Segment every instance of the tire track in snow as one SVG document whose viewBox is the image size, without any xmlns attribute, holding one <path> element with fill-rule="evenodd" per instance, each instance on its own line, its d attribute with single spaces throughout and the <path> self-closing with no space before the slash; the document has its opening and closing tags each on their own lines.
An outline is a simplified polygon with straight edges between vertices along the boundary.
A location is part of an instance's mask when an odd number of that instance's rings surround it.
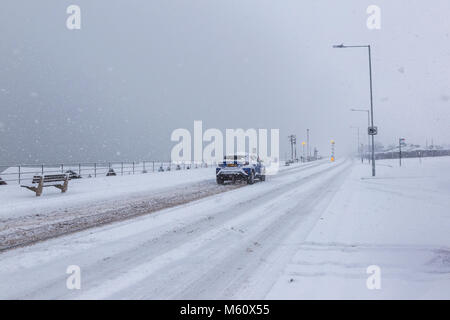
<svg viewBox="0 0 450 320">
<path fill-rule="evenodd" d="M 160 224 L 158 228 L 152 227 L 158 219 L 149 223 L 139 232 L 140 219 L 149 219 L 142 217 L 124 222 L 117 226 L 111 225 L 90 233 L 94 238 L 105 232 L 106 241 L 90 243 L 85 233 L 67 237 L 77 242 L 81 241 L 81 245 L 68 244 L 70 249 L 66 256 L 58 254 L 58 258 L 46 258 L 35 265 L 29 273 L 23 274 L 11 273 L 7 278 L 15 284 L 3 291 L 8 297 L 25 298 L 74 298 L 76 293 L 67 290 L 60 284 L 65 283 L 66 275 L 57 271 L 64 270 L 68 262 L 82 265 L 84 288 L 94 290 L 92 297 L 96 296 L 94 288 L 104 283 L 106 279 L 116 279 L 134 267 L 158 258 L 160 263 L 149 263 L 146 267 L 152 267 L 154 275 L 169 267 L 173 276 L 176 269 L 172 263 L 183 262 L 183 259 L 172 259 L 166 253 L 171 251 L 177 254 L 195 246 L 211 253 L 211 258 L 218 259 L 217 248 L 205 246 L 212 239 L 221 240 L 226 248 L 226 240 L 238 240 L 242 232 L 233 227 L 239 218 L 242 226 L 260 225 L 272 217 L 254 216 L 247 214 L 257 203 L 274 201 L 296 185 L 305 184 L 334 169 L 329 163 L 317 163 L 306 168 L 300 167 L 290 173 L 279 172 L 280 174 L 271 178 L 267 184 L 257 184 L 240 190 L 248 190 L 250 202 L 244 201 L 247 205 L 237 202 L 220 210 L 216 208 L 209 214 L 196 214 L 188 219 L 183 218 L 185 210 L 196 210 L 202 206 L 205 201 L 213 202 L 222 197 L 241 196 L 241 192 L 237 189 L 223 194 L 160 212 L 159 218 L 167 218 L 167 224 Z M 120 228 L 125 228 L 129 225 L 137 225 L 132 234 L 124 237 Z M 175 214 L 183 220 L 181 226 L 170 219 L 169 214 Z M 147 279 L 149 269 L 143 267 L 140 272 L 142 279 Z M 137 294 L 141 285 L 137 284 L 131 289 Z M 62 243 L 55 239 L 48 243 L 52 251 L 52 243 Z M 177 250 L 185 243 L 190 244 L 181 251 Z M 199 261 L 201 266 L 208 266 L 208 261 Z M 112 239 L 106 238 L 107 233 L 112 235 Z M 187 282 L 180 282 L 181 289 Z M 158 229 L 167 231 L 158 234 Z M 33 252 L 33 246 L 26 250 Z M 27 281 L 28 275 L 34 281 Z M 148 288 L 142 287 L 148 294 Z M 127 285 L 122 289 L 127 292 Z M 156 294 L 152 297 L 164 296 Z M 63 244 L 72 240 L 62 241 Z M 51 270 L 57 270 L 54 275 Z M 173 291 L 167 295 L 174 295 Z M 77 240 L 80 236 L 84 239 Z"/>
<path fill-rule="evenodd" d="M 254 203 L 247 208 L 243 209 L 241 204 L 236 204 L 225 209 L 224 212 L 236 212 L 236 214 L 228 216 L 225 221 L 214 221 L 213 228 L 204 228 L 208 231 L 199 234 L 195 237 L 185 235 L 185 240 L 178 239 L 169 251 L 163 252 L 108 282 L 93 288 L 80 298 L 105 298 L 113 298 L 128 297 L 133 299 L 152 298 L 164 299 L 169 298 L 209 298 L 229 298 L 234 290 L 261 262 L 261 257 L 276 249 L 276 247 L 287 234 L 290 229 L 305 217 L 295 213 L 299 203 L 289 203 L 283 200 L 291 200 L 299 195 L 299 190 L 292 185 L 300 185 L 300 189 L 305 189 L 305 184 L 310 183 L 303 195 L 302 200 L 311 202 L 302 210 L 305 215 L 318 205 L 308 197 L 315 195 L 314 199 L 320 198 L 328 189 L 324 187 L 322 183 L 316 184 L 314 179 L 323 174 L 331 175 L 326 182 L 338 175 L 343 175 L 341 164 L 313 174 L 295 182 L 286 184 L 275 192 L 265 195 L 268 199 L 261 200 L 259 205 Z M 248 248 L 269 243 L 271 239 L 279 239 L 272 242 L 271 246 L 263 246 L 256 258 L 252 249 L 248 252 Z M 275 206 L 281 212 L 273 212 Z M 285 204 L 280 206 L 280 201 Z"/>
<path fill-rule="evenodd" d="M 182 268 L 178 267 L 178 274 L 183 275 L 179 278 L 180 288 L 176 294 L 167 289 L 164 296 L 163 292 L 158 298 L 193 299 L 228 299 L 232 298 L 259 299 L 264 298 L 263 292 L 267 292 L 288 260 L 296 251 L 295 244 L 300 243 L 306 237 L 340 185 L 348 167 L 343 168 L 335 167 L 331 170 L 326 171 L 327 178 L 324 182 L 318 183 L 313 179 L 300 183 L 295 187 L 289 186 L 285 194 L 279 196 L 271 201 L 272 206 L 266 207 L 267 203 L 254 209 L 263 211 L 269 218 L 256 218 L 250 221 L 250 228 L 240 227 L 246 229 L 244 234 L 236 240 L 234 244 L 227 240 L 226 236 L 207 244 L 207 248 L 203 248 L 201 252 L 208 252 L 208 254 L 197 254 L 198 259 L 213 260 L 211 264 L 206 263 L 206 268 L 202 274 L 197 273 L 192 276 L 190 283 L 185 280 L 189 276 L 184 272 L 180 272 Z M 294 245 L 290 244 L 286 245 L 286 239 L 294 232 L 296 232 Z M 215 250 L 220 243 L 225 243 L 225 247 L 232 246 L 227 250 L 219 251 Z M 254 277 L 259 268 L 264 270 Z M 196 257 L 190 257 L 190 261 L 195 261 Z M 289 203 L 279 205 L 280 201 Z M 171 284 L 177 281 L 170 280 Z"/>
</svg>

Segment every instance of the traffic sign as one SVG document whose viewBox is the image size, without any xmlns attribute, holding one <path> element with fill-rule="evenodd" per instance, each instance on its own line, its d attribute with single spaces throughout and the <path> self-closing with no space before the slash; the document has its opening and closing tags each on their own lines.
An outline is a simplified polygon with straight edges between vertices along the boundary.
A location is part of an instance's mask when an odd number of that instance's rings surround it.
<svg viewBox="0 0 450 320">
<path fill-rule="evenodd" d="M 377 135 L 378 131 L 378 130 L 377 126 L 372 126 L 374 127 L 368 127 L 368 134 L 371 135 Z"/>
</svg>

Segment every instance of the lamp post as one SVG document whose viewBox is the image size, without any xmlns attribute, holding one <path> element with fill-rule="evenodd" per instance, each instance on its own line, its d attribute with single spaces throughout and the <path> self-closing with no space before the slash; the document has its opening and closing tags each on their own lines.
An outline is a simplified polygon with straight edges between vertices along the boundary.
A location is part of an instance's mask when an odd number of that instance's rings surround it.
<svg viewBox="0 0 450 320">
<path fill-rule="evenodd" d="M 401 168 L 402 164 L 402 154 L 401 147 L 405 140 L 404 138 L 399 138 L 399 164 Z"/>
<path fill-rule="evenodd" d="M 362 148 L 360 151 L 360 128 L 355 126 L 351 126 L 350 128 L 355 129 L 357 129 L 357 153 L 359 153 L 360 158 L 361 156 L 361 161 L 363 162 L 362 152 Z"/>
<path fill-rule="evenodd" d="M 295 135 L 291 135 L 289 136 L 288 137 L 290 142 L 291 148 L 291 159 L 293 163 L 294 161 L 294 151 L 296 147 L 296 137 Z M 296 152 L 295 150 L 295 154 L 296 156 Z"/>
<path fill-rule="evenodd" d="M 349 110 L 353 112 L 367 112 L 368 123 L 368 127 L 370 127 L 370 110 L 368 109 L 355 109 L 353 108 Z M 367 148 L 369 154 L 370 146 L 370 136 L 368 133 L 368 143 Z M 368 159 L 370 164 L 370 158 L 368 154 Z"/>
<path fill-rule="evenodd" d="M 348 46 L 341 44 L 339 45 L 333 45 L 333 48 L 340 48 L 338 49 L 347 48 L 367 48 L 368 50 L 369 73 L 370 93 L 370 114 L 371 114 L 370 118 L 371 128 L 374 128 L 373 107 L 373 100 L 372 79 L 372 73 L 371 52 L 371 46 L 369 45 L 360 45 Z M 375 176 L 375 165 L 374 144 L 374 134 L 370 134 L 372 135 L 371 143 L 372 142 L 371 146 L 372 156 L 371 154 L 372 160 L 372 176 Z"/>
<path fill-rule="evenodd" d="M 302 162 L 303 162 L 307 161 L 305 159 L 305 146 L 306 142 L 302 142 L 302 154 L 303 154 L 302 158 Z"/>
<path fill-rule="evenodd" d="M 309 133 L 310 129 L 307 129 L 307 160 L 309 163 L 310 159 L 310 148 Z"/>
</svg>

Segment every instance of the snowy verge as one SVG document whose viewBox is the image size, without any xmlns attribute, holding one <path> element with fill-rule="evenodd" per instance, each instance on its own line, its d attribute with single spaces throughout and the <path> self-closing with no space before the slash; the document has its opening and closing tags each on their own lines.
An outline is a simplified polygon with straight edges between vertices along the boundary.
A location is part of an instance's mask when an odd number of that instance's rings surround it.
<svg viewBox="0 0 450 320">
<path fill-rule="evenodd" d="M 398 160 L 385 160 L 377 162 L 377 176 L 372 179 L 368 165 L 356 165 L 351 174 L 306 239 L 299 245 L 299 249 L 267 296 L 268 299 L 379 299 L 383 298 L 394 299 L 450 298 L 450 157 L 414 159 L 404 159 L 402 168 L 398 167 Z M 370 266 L 380 267 L 380 289 L 369 289 L 366 283 L 369 277 L 375 275 L 366 269 Z"/>
</svg>

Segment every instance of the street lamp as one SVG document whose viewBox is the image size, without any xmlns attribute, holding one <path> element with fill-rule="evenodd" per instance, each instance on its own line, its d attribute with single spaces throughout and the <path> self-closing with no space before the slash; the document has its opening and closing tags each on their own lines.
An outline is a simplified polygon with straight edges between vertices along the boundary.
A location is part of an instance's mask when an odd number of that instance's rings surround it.
<svg viewBox="0 0 450 320">
<path fill-rule="evenodd" d="M 307 161 L 304 159 L 306 159 L 305 154 L 305 146 L 306 142 L 302 142 L 302 151 L 303 155 L 302 158 L 302 162 L 303 162 Z"/>
<path fill-rule="evenodd" d="M 307 129 L 307 160 L 309 163 L 310 159 L 310 142 L 309 135 L 310 129 Z"/>
<path fill-rule="evenodd" d="M 371 54 L 371 46 L 369 45 L 365 45 L 347 46 L 343 44 L 339 44 L 341 45 L 333 45 L 333 48 L 368 48 L 369 70 L 370 94 L 370 109 L 371 117 L 370 117 L 372 132 L 372 143 L 371 147 L 372 151 L 372 176 L 375 176 L 375 165 L 374 144 L 374 135 L 373 128 L 374 130 L 373 111 L 373 101 L 372 80 L 372 75 Z"/>
<path fill-rule="evenodd" d="M 402 152 L 401 148 L 403 143 L 405 142 L 405 138 L 399 138 L 399 164 L 401 168 L 402 164 Z"/>
<path fill-rule="evenodd" d="M 360 149 L 360 128 L 355 126 L 350 126 L 351 129 L 357 129 L 357 152 L 361 158 L 362 163 L 363 162 L 362 149 Z"/>
<path fill-rule="evenodd" d="M 353 108 L 351 109 L 350 110 L 350 111 L 355 112 L 367 112 L 368 122 L 368 127 L 370 127 L 370 110 L 368 109 L 357 109 Z M 370 149 L 370 136 L 368 133 L 368 153 Z M 370 164 L 370 159 L 368 156 L 369 162 Z"/>
</svg>

